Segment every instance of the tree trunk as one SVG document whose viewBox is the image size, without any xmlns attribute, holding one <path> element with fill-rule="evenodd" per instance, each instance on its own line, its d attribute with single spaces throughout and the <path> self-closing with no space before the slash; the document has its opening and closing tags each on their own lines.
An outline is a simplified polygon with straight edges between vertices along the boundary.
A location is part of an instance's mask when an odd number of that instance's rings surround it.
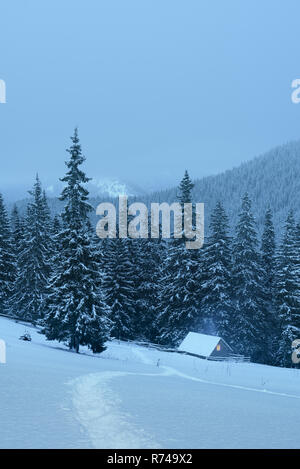
<svg viewBox="0 0 300 469">
<path fill-rule="evenodd" d="M 75 349 L 76 353 L 79 353 L 79 346 L 80 348 L 79 338 L 76 334 L 74 338 Z"/>
</svg>

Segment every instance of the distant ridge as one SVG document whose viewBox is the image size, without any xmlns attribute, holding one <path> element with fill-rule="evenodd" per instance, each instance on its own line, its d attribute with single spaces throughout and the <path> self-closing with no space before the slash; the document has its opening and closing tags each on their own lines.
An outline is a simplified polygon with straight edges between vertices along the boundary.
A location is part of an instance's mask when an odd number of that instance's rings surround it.
<svg viewBox="0 0 300 469">
<path fill-rule="evenodd" d="M 300 141 L 294 141 L 274 148 L 266 153 L 221 174 L 194 180 L 195 184 L 193 196 L 195 202 L 205 202 L 206 227 L 208 226 L 210 214 L 218 200 L 222 201 L 229 217 L 231 228 L 235 227 L 241 203 L 240 198 L 247 191 L 253 203 L 253 211 L 255 215 L 259 231 L 261 232 L 266 209 L 270 206 L 273 212 L 276 233 L 281 234 L 289 209 L 294 209 L 296 221 L 300 221 Z M 176 188 L 152 194 L 152 198 L 169 202 L 174 201 L 176 197 Z M 194 174 L 189 174 L 193 178 Z"/>
<path fill-rule="evenodd" d="M 262 231 L 264 216 L 269 205 L 273 212 L 275 228 L 278 235 L 281 234 L 289 209 L 294 209 L 296 221 L 300 221 L 300 140 L 275 147 L 266 153 L 221 174 L 194 180 L 195 186 L 193 192 L 194 202 L 205 202 L 205 224 L 207 230 L 209 223 L 210 215 L 218 200 L 222 201 L 230 220 L 230 225 L 233 232 L 236 225 L 241 202 L 241 197 L 247 191 L 253 203 L 253 211 L 256 219 L 259 232 Z M 161 202 L 165 201 L 171 203 L 176 201 L 177 188 L 173 188 L 147 194 L 139 194 L 129 198 L 129 200 L 135 199 L 148 204 L 152 202 Z M 61 211 L 62 203 L 56 198 L 50 198 L 49 203 L 53 214 Z M 91 203 L 95 208 L 101 201 L 114 201 L 114 198 L 102 196 L 91 197 Z M 26 199 L 17 203 L 22 211 L 25 207 Z M 95 214 L 92 221 L 96 221 Z M 194 174 L 189 175 L 194 178 Z"/>
</svg>

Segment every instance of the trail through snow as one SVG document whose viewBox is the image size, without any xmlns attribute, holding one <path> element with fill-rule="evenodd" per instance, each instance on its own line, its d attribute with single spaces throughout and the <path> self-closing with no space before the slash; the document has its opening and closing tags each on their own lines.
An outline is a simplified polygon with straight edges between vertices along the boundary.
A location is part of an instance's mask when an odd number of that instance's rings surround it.
<svg viewBox="0 0 300 469">
<path fill-rule="evenodd" d="M 132 373 L 124 372 L 103 372 L 101 373 L 94 373 L 78 378 L 71 383 L 74 387 L 73 396 L 73 402 L 78 419 L 87 432 L 94 448 L 129 448 L 149 448 L 160 447 L 153 437 L 133 423 L 131 421 L 131 416 L 125 413 L 120 410 L 121 398 L 112 391 L 109 386 L 110 379 L 119 378 Z"/>
<path fill-rule="evenodd" d="M 154 373 L 124 372 L 103 372 L 90 374 L 79 377 L 71 383 L 73 387 L 73 404 L 76 410 L 77 417 L 81 424 L 87 432 L 92 443 L 95 448 L 160 448 L 161 444 L 156 441 L 155 435 L 151 435 L 134 423 L 131 415 L 122 411 L 121 408 L 122 401 L 120 396 L 113 392 L 110 386 L 111 380 L 117 379 L 121 379 L 126 376 L 132 376 L 167 377 L 176 376 L 185 379 L 209 385 L 231 388 L 248 392 L 253 392 L 298 399 L 300 399 L 300 396 L 286 393 L 282 393 L 269 390 L 211 381 L 188 375 L 170 366 L 161 366 L 158 372 Z M 145 355 L 139 348 L 133 346 L 132 351 L 142 364 L 155 366 L 154 362 Z"/>
</svg>

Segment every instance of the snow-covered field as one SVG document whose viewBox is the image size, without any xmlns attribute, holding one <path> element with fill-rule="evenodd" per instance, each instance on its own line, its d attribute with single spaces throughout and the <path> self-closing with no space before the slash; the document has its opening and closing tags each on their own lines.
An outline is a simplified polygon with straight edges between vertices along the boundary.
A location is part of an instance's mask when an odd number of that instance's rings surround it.
<svg viewBox="0 0 300 469">
<path fill-rule="evenodd" d="M 246 363 L 217 363 L 174 353 L 161 352 L 125 343 L 110 342 L 104 354 L 94 356 L 82 348 L 82 354 L 71 353 L 61 344 L 46 341 L 36 330 L 0 317 L 0 339 L 6 340 L 7 352 L 7 363 L 0 366 L 0 448 L 300 448 L 300 439 L 298 432 L 300 421 L 300 370 L 284 369 Z M 26 328 L 31 332 L 32 342 L 18 340 Z"/>
</svg>

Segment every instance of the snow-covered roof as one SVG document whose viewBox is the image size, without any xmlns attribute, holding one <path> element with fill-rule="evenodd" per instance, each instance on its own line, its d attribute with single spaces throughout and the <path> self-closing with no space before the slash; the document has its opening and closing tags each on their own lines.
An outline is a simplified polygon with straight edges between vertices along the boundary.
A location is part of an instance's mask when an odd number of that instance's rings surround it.
<svg viewBox="0 0 300 469">
<path fill-rule="evenodd" d="M 193 332 L 189 332 L 185 338 L 179 346 L 179 350 L 207 357 L 210 356 L 213 351 L 221 339 L 220 337 Z"/>
</svg>

